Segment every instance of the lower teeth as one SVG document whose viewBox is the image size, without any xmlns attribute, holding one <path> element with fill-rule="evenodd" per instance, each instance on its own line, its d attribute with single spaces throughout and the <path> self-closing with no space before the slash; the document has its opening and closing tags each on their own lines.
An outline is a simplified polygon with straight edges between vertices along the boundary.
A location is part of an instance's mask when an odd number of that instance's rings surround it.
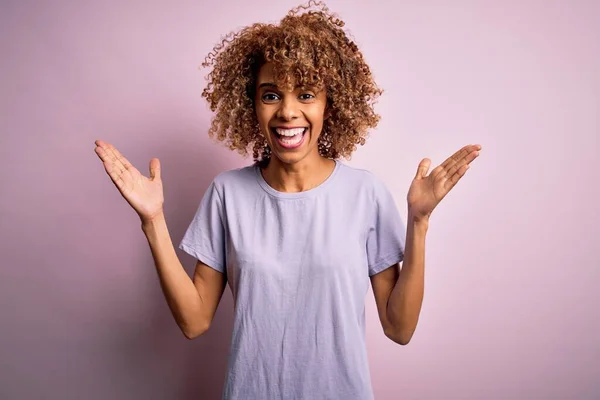
<svg viewBox="0 0 600 400">
<path fill-rule="evenodd" d="M 286 144 L 294 144 L 298 143 L 301 139 L 301 135 L 296 135 L 298 136 L 282 138 L 282 141 Z"/>
<path fill-rule="evenodd" d="M 287 136 L 280 136 L 280 140 L 285 144 L 289 145 L 293 145 L 299 143 L 301 140 L 305 132 L 304 130 L 303 132 L 294 136 L 289 137 Z"/>
</svg>

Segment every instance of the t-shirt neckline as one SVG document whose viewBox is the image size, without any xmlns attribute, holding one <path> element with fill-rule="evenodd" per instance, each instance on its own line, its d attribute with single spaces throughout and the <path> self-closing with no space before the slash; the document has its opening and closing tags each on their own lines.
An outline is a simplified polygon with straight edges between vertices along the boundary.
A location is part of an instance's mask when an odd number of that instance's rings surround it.
<svg viewBox="0 0 600 400">
<path fill-rule="evenodd" d="M 275 197 L 283 199 L 295 199 L 313 196 L 324 190 L 331 182 L 340 168 L 341 164 L 338 160 L 333 160 L 335 163 L 334 169 L 326 179 L 319 185 L 311 189 L 300 192 L 282 192 L 275 189 L 267 183 L 262 174 L 260 166 L 257 163 L 254 167 L 258 182 L 263 189 L 269 194 Z"/>
</svg>

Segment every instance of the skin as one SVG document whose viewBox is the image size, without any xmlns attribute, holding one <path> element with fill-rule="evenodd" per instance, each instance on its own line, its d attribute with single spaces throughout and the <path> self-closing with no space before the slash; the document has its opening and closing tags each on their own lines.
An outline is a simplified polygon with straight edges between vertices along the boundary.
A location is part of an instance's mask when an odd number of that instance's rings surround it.
<svg viewBox="0 0 600 400">
<path fill-rule="evenodd" d="M 265 64 L 260 68 L 257 78 L 257 87 L 255 99 L 255 110 L 260 129 L 272 151 L 272 157 L 267 167 L 263 169 L 263 175 L 265 179 L 273 188 L 282 192 L 298 192 L 308 190 L 317 186 L 325 180 L 332 172 L 335 166 L 335 162 L 320 155 L 318 149 L 318 142 L 327 113 L 327 103 L 326 92 L 321 88 L 297 88 L 291 92 L 282 90 L 276 87 L 271 64 Z M 299 148 L 287 149 L 281 146 L 274 137 L 272 131 L 273 127 L 305 127 L 309 128 L 303 143 Z"/>
<path fill-rule="evenodd" d="M 397 264 L 371 277 L 371 281 L 381 323 L 386 336 L 398 344 L 405 345 L 409 343 L 416 329 L 422 305 L 424 289 L 425 245 L 430 218 L 433 211 L 441 201 L 460 180 L 469 168 L 469 164 L 477 158 L 482 147 L 478 144 L 464 146 L 428 174 L 431 162 L 428 158 L 421 160 L 407 194 L 408 212 L 405 253 L 402 268 Z"/>
<path fill-rule="evenodd" d="M 198 261 L 192 280 L 179 261 L 168 231 L 163 210 L 164 199 L 160 162 L 156 157 L 150 160 L 150 177 L 143 176 L 112 144 L 97 140 L 95 150 L 111 180 L 125 199 L 140 217 L 143 231 L 149 243 L 163 292 L 176 322 L 186 337 L 192 339 L 204 333 L 210 326 L 226 285 L 225 275 Z M 462 178 L 473 161 L 478 157 L 482 146 L 475 144 L 464 146 L 429 173 L 431 162 L 427 157 L 420 162 L 407 194 L 408 214 L 405 253 L 402 268 L 397 264 L 371 277 L 371 282 L 380 320 L 386 336 L 395 342 L 404 345 L 409 343 L 416 329 L 423 300 L 426 237 L 432 212 Z M 262 172 L 265 179 L 274 189 L 284 192 L 295 192 L 308 190 L 321 184 L 333 171 L 335 162 L 318 155 L 318 140 L 324 121 L 327 117 L 327 101 L 324 89 L 305 90 L 298 88 L 291 92 L 283 91 L 275 87 L 271 65 L 261 67 L 257 79 L 257 90 L 255 108 L 259 126 L 272 150 L 272 159 Z M 278 145 L 271 132 L 271 126 L 307 126 L 309 130 L 302 146 L 295 149 L 286 149 Z"/>
<path fill-rule="evenodd" d="M 186 338 L 193 339 L 201 335 L 208 330 L 213 319 L 226 285 L 226 276 L 201 262 L 197 262 L 192 280 L 182 265 L 177 255 L 170 236 L 163 211 L 164 200 L 160 161 L 154 157 L 150 162 L 150 177 L 143 176 L 112 144 L 97 139 L 95 152 L 102 161 L 106 172 L 121 194 L 140 217 L 143 232 L 148 241 L 163 293 L 174 318 Z"/>
</svg>

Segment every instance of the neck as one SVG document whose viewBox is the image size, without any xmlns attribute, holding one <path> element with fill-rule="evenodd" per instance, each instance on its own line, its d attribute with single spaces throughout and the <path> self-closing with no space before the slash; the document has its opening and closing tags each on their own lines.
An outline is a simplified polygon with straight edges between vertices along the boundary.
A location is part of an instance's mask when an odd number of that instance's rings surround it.
<svg viewBox="0 0 600 400">
<path fill-rule="evenodd" d="M 295 192 L 303 192 L 315 188 L 325 181 L 333 171 L 336 163 L 332 160 L 319 155 L 319 156 L 312 159 L 307 158 L 293 164 L 282 163 L 277 157 L 273 156 L 266 167 L 262 170 L 263 176 L 267 183 L 277 191 L 290 193 Z"/>
</svg>

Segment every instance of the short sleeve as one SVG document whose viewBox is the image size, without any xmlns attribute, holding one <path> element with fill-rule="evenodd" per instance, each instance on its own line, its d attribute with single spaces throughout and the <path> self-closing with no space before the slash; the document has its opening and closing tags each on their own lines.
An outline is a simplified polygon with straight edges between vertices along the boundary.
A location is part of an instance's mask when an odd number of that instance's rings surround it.
<svg viewBox="0 0 600 400">
<path fill-rule="evenodd" d="M 375 181 L 374 189 L 373 210 L 369 232 L 367 238 L 367 253 L 369 276 L 374 275 L 402 261 L 404 257 L 406 229 L 405 224 L 401 218 L 399 212 L 392 195 L 382 182 Z"/>
<path fill-rule="evenodd" d="M 225 273 L 225 230 L 223 222 L 224 211 L 222 202 L 214 182 L 212 182 L 203 197 L 195 215 L 186 232 L 179 246 L 179 248 L 212 268 L 220 272 Z"/>
</svg>

